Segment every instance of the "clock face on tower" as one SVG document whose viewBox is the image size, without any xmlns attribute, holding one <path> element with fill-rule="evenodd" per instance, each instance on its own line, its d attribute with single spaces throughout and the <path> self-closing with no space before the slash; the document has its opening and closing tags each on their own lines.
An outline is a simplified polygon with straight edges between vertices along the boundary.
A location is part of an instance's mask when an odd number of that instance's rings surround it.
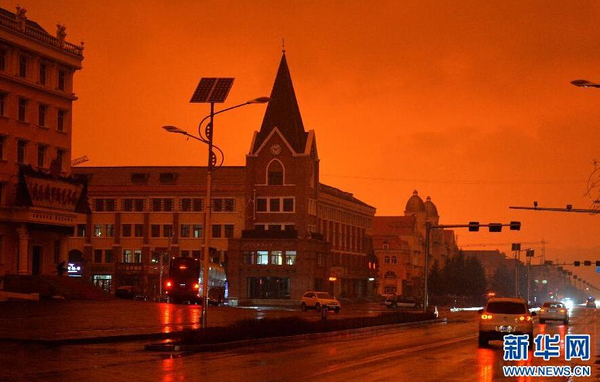
<svg viewBox="0 0 600 382">
<path fill-rule="evenodd" d="M 270 148 L 270 152 L 274 155 L 279 155 L 281 153 L 282 149 L 280 145 L 278 144 L 273 144 Z"/>
</svg>

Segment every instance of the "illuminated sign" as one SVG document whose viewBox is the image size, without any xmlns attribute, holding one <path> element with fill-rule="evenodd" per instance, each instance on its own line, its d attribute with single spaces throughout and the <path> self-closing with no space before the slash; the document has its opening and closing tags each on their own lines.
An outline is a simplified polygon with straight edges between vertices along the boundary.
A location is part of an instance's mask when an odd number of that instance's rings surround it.
<svg viewBox="0 0 600 382">
<path fill-rule="evenodd" d="M 75 263 L 68 263 L 67 268 L 67 273 L 69 277 L 81 277 L 82 275 L 82 264 L 77 262 L 73 262 Z"/>
</svg>

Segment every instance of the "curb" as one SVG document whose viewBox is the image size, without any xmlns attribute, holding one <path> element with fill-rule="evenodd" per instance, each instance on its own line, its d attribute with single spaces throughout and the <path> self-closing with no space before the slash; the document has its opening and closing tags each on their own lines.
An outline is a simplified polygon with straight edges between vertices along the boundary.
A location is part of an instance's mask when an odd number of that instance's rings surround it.
<svg viewBox="0 0 600 382">
<path fill-rule="evenodd" d="M 177 339 L 189 331 L 177 331 L 166 333 L 156 333 L 136 334 L 118 335 L 114 336 L 94 337 L 73 338 L 59 339 L 29 339 L 7 338 L 0 338 L 0 342 L 8 342 L 24 344 L 29 344 L 53 346 L 76 345 L 121 342 L 127 342 L 147 340 L 172 339 Z"/>
<path fill-rule="evenodd" d="M 289 336 L 283 336 L 230 342 L 214 344 L 209 344 L 189 345 L 173 343 L 158 343 L 145 345 L 145 350 L 150 351 L 189 352 L 200 352 L 217 351 L 250 346 L 287 341 L 309 340 L 326 338 L 343 337 L 381 332 L 393 329 L 400 329 L 410 327 L 415 327 L 432 325 L 437 324 L 447 324 L 447 318 L 440 319 L 436 319 L 410 322 L 397 324 L 383 325 L 338 331 L 330 332 L 304 334 Z"/>
</svg>

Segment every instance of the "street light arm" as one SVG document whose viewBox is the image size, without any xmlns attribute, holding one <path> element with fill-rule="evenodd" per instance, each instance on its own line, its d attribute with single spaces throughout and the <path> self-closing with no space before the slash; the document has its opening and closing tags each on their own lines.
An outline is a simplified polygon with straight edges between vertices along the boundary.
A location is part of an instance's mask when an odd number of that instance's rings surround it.
<svg viewBox="0 0 600 382">
<path fill-rule="evenodd" d="M 260 103 L 267 103 L 271 101 L 271 97 L 259 97 L 236 105 L 214 112 L 213 116 L 222 113 L 226 112 L 230 110 L 234 109 L 251 104 Z M 198 126 L 198 130 L 201 137 L 202 135 L 202 130 L 201 129 L 204 122 L 212 116 L 210 115 L 205 116 L 200 122 Z"/>
</svg>

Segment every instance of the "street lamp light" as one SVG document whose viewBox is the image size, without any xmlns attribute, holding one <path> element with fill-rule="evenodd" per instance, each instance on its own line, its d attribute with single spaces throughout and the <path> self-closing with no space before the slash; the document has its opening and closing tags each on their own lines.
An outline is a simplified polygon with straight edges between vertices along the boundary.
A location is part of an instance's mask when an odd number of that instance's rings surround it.
<svg viewBox="0 0 600 382">
<path fill-rule="evenodd" d="M 205 230 L 205 237 L 203 265 L 202 274 L 203 298 L 201 322 L 201 327 L 206 328 L 207 324 L 208 290 L 209 285 L 208 280 L 209 276 L 210 234 L 211 213 L 212 205 L 211 201 L 212 183 L 212 172 L 223 163 L 224 158 L 223 153 L 217 146 L 213 145 L 213 138 L 214 116 L 236 108 L 252 104 L 268 103 L 272 99 L 269 97 L 259 97 L 231 107 L 214 112 L 214 102 L 223 102 L 226 94 L 217 101 L 210 99 L 208 101 L 211 105 L 211 113 L 201 120 L 198 126 L 198 136 L 189 133 L 175 126 L 169 125 L 161 127 L 166 131 L 170 133 L 181 134 L 185 136 L 202 142 L 208 145 L 207 185 L 206 195 Z M 217 165 L 216 156 L 213 151 L 213 147 L 221 153 L 222 158 L 221 163 Z M 202 132 L 202 124 L 210 117 L 210 122 L 206 125 L 203 136 Z M 192 102 L 207 102 L 195 100 L 196 93 L 192 99 Z M 203 85 L 204 78 L 198 87 L 197 92 Z"/>
</svg>

